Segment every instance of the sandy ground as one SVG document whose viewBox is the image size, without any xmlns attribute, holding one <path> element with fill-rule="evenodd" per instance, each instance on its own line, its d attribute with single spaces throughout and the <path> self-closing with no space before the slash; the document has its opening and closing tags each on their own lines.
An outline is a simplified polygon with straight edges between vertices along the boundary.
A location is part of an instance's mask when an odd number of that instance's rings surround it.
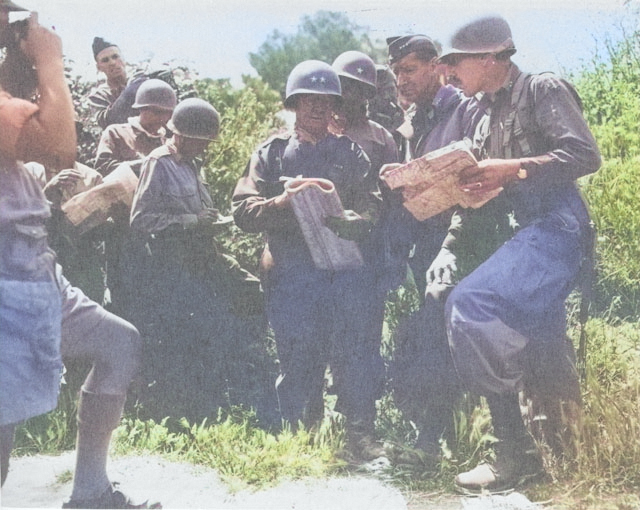
<svg viewBox="0 0 640 510">
<path fill-rule="evenodd" d="M 256 509 L 299 510 L 532 510 L 540 507 L 531 503 L 521 494 L 516 493 L 500 497 L 463 498 L 452 496 L 435 498 L 418 494 L 406 495 L 375 477 L 363 475 L 322 480 L 317 479 L 286 482 L 274 488 L 253 492 L 246 491 L 231 494 L 212 469 L 167 461 L 159 457 L 147 456 L 143 457 L 117 457 L 110 460 L 108 471 L 112 480 L 120 481 L 122 490 L 137 500 L 151 499 L 162 502 L 164 509 L 189 509 L 252 510 Z M 72 451 L 59 456 L 37 456 L 12 459 L 9 475 L 1 494 L 1 508 L 60 508 L 63 500 L 71 493 L 71 473 L 73 469 L 74 457 Z"/>
</svg>

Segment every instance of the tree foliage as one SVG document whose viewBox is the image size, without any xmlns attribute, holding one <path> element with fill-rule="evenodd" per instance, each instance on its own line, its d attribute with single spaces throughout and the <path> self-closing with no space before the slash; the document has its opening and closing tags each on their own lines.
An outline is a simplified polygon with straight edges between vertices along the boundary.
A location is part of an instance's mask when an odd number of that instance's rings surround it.
<svg viewBox="0 0 640 510">
<path fill-rule="evenodd" d="M 597 139 L 604 158 L 628 157 L 640 154 L 640 82 L 640 31 L 636 30 L 617 44 L 607 43 L 604 55 L 595 54 L 591 64 L 583 69 L 576 80 L 576 84 L 584 103 L 586 117 Z"/>
<path fill-rule="evenodd" d="M 349 50 L 359 50 L 369 55 L 375 60 L 384 59 L 384 50 L 374 46 L 367 33 L 365 28 L 353 23 L 344 13 L 325 11 L 319 11 L 312 16 L 303 16 L 296 34 L 290 35 L 274 30 L 260 47 L 256 53 L 249 53 L 249 59 L 251 64 L 266 83 L 279 92 L 284 93 L 286 80 L 291 70 L 299 63 L 305 60 L 314 59 L 330 63 L 340 54 Z"/>
<path fill-rule="evenodd" d="M 209 188 L 216 207 L 226 214 L 230 213 L 232 193 L 237 182 L 243 173 L 251 155 L 258 145 L 281 127 L 282 122 L 276 115 L 283 108 L 279 95 L 260 79 L 244 76 L 243 81 L 244 86 L 240 89 L 233 88 L 228 79 L 216 80 L 201 80 L 197 85 L 199 96 L 211 103 L 220 113 L 222 122 L 219 137 L 210 146 L 203 165 L 203 173 Z M 218 239 L 238 260 L 244 267 L 253 272 L 257 271 L 258 257 L 264 243 L 259 235 L 245 233 L 238 228 L 232 225 L 227 232 Z"/>
<path fill-rule="evenodd" d="M 605 55 L 596 55 L 574 80 L 583 100 L 585 115 L 595 136 L 604 159 L 603 167 L 596 174 L 585 179 L 585 194 L 591 208 L 598 232 L 598 283 L 601 301 L 605 308 L 622 315 L 639 315 L 638 306 L 640 295 L 640 212 L 637 195 L 640 183 L 640 31 L 636 30 L 617 44 L 607 43 Z"/>
<path fill-rule="evenodd" d="M 259 78 L 243 76 L 243 88 L 237 89 L 233 88 L 228 79 L 213 80 L 209 79 L 199 81 L 197 85 L 198 95 L 214 106 L 221 116 L 221 127 L 219 136 L 210 147 L 204 163 L 203 171 L 216 205 L 220 210 L 228 212 L 231 204 L 231 195 L 236 184 L 257 145 L 265 140 L 280 127 L 280 121 L 276 114 L 282 109 L 282 104 L 277 93 Z"/>
</svg>

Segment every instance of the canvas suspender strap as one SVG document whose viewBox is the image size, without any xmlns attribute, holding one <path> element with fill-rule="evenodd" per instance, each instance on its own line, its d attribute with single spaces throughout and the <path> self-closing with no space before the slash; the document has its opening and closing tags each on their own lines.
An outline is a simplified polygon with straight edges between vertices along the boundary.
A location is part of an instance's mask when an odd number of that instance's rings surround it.
<svg viewBox="0 0 640 510">
<path fill-rule="evenodd" d="M 520 105 L 524 105 L 527 97 L 526 90 L 531 74 L 521 73 L 516 80 L 512 88 L 511 103 L 511 109 L 504 123 L 503 142 L 503 153 L 505 159 L 512 159 L 514 156 L 511 146 L 511 138 L 514 137 L 521 150 L 521 157 L 531 156 L 532 150 L 523 128 L 519 113 L 524 108 L 519 108 Z"/>
</svg>

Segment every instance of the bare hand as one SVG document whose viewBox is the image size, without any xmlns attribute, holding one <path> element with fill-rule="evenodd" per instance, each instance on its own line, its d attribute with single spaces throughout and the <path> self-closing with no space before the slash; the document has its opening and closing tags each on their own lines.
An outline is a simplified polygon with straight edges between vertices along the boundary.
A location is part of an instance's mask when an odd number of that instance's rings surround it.
<svg viewBox="0 0 640 510">
<path fill-rule="evenodd" d="M 291 198 L 289 193 L 285 191 L 281 194 L 275 197 L 274 201 L 273 202 L 274 206 L 278 209 L 284 209 L 290 207 L 290 202 Z"/>
<path fill-rule="evenodd" d="M 501 187 L 517 178 L 517 173 L 520 168 L 520 164 L 519 160 L 488 159 L 480 161 L 476 167 L 470 167 L 462 171 L 460 175 L 460 188 L 468 192 L 479 192 L 484 193 Z"/>
<path fill-rule="evenodd" d="M 57 174 L 47 183 L 47 187 L 56 188 L 70 188 L 74 186 L 78 181 L 82 179 L 82 173 L 75 169 L 71 168 L 69 169 L 65 169 Z"/>
<path fill-rule="evenodd" d="M 21 41 L 21 48 L 24 53 L 36 67 L 43 64 L 62 59 L 62 45 L 60 37 L 56 34 L 38 24 L 38 17 L 37 12 L 32 12 L 28 20 L 28 29 L 26 38 Z"/>
</svg>

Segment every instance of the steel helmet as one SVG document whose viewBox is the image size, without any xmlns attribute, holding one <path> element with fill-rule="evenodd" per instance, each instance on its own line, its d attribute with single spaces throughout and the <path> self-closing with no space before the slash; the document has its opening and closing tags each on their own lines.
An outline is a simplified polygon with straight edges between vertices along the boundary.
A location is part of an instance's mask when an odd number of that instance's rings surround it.
<svg viewBox="0 0 640 510">
<path fill-rule="evenodd" d="M 375 62 L 367 55 L 358 51 L 347 51 L 338 56 L 334 61 L 332 65 L 333 68 L 339 76 L 348 78 L 365 84 L 370 91 L 370 96 L 374 95 L 376 91 L 377 76 Z"/>
<path fill-rule="evenodd" d="M 294 105 L 294 96 L 301 94 L 319 94 L 336 96 L 337 98 L 341 98 L 341 87 L 339 77 L 330 65 L 324 62 L 316 60 L 308 60 L 302 62 L 294 67 L 287 80 L 284 106 L 291 109 Z"/>
<path fill-rule="evenodd" d="M 205 101 L 199 98 L 191 98 L 181 101 L 175 108 L 171 117 L 166 126 L 173 132 L 184 137 L 208 140 L 212 140 L 216 138 L 218 134 L 220 122 L 220 118 L 218 113 L 212 105 Z"/>
<path fill-rule="evenodd" d="M 167 83 L 159 79 L 148 79 L 143 82 L 137 90 L 134 103 L 132 106 L 133 108 L 154 107 L 161 109 L 172 111 L 176 106 L 177 101 L 176 94 L 172 87 Z"/>
<path fill-rule="evenodd" d="M 456 31 L 451 38 L 449 46 L 440 59 L 441 62 L 446 63 L 449 56 L 456 54 L 482 54 L 487 53 L 496 54 L 500 53 L 510 55 L 514 54 L 516 50 L 509 25 L 505 19 L 499 16 L 487 16 L 475 19 L 465 24 Z"/>
</svg>

